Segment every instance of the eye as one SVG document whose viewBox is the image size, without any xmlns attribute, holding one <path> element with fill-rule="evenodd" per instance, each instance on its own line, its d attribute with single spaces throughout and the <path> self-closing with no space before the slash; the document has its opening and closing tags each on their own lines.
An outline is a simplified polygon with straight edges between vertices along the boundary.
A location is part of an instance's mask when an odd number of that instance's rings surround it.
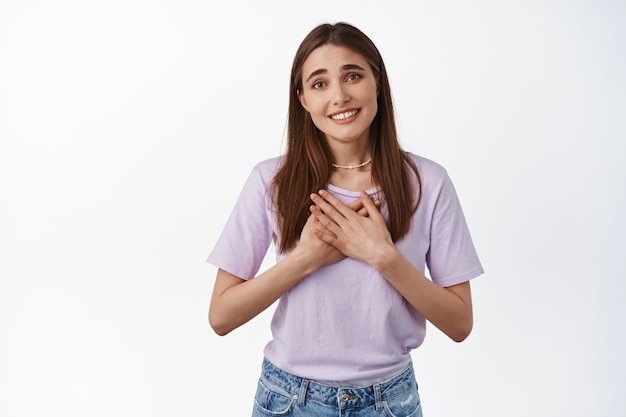
<svg viewBox="0 0 626 417">
<path fill-rule="evenodd" d="M 349 81 L 356 81 L 362 78 L 361 74 L 355 73 L 351 73 L 353 74 L 349 74 L 346 80 Z"/>
<path fill-rule="evenodd" d="M 324 87 L 325 85 L 325 83 L 321 81 L 316 81 L 311 85 L 313 89 L 320 89 Z"/>
</svg>

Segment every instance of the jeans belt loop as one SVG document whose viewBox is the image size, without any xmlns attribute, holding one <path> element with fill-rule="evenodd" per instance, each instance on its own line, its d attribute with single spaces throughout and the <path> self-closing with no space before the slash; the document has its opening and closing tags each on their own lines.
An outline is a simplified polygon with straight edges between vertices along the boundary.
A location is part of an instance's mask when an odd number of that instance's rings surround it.
<svg viewBox="0 0 626 417">
<path fill-rule="evenodd" d="M 376 411 L 381 411 L 383 410 L 383 406 L 381 394 L 381 388 L 379 384 L 375 384 L 373 387 L 374 392 L 375 400 Z"/>
<path fill-rule="evenodd" d="M 306 397 L 309 381 L 308 379 L 302 379 L 300 389 L 299 391 L 297 405 L 301 407 L 305 405 L 306 401 Z"/>
</svg>

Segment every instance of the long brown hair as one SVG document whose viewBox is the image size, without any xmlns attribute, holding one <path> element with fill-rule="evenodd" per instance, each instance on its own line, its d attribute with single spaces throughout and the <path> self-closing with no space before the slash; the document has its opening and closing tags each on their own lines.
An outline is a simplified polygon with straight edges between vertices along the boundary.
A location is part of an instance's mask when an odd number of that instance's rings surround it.
<svg viewBox="0 0 626 417">
<path fill-rule="evenodd" d="M 385 67 L 379 51 L 370 39 L 358 29 L 346 23 L 323 24 L 315 28 L 304 38 L 295 55 L 291 71 L 286 151 L 282 164 L 273 181 L 273 194 L 280 223 L 280 252 L 285 253 L 296 245 L 309 214 L 310 194 L 326 187 L 331 173 L 332 156 L 324 134 L 317 128 L 299 101 L 298 94 L 302 89 L 302 66 L 313 50 L 327 44 L 346 47 L 362 55 L 368 62 L 377 80 L 378 92 L 378 111 L 370 127 L 372 164 L 372 182 L 381 188 L 388 211 L 388 228 L 394 242 L 402 238 L 410 229 L 412 216 L 421 200 L 421 179 L 417 168 L 411 159 L 400 147 L 397 136 L 390 88 Z M 418 190 L 414 190 L 410 169 L 418 181 Z"/>
</svg>

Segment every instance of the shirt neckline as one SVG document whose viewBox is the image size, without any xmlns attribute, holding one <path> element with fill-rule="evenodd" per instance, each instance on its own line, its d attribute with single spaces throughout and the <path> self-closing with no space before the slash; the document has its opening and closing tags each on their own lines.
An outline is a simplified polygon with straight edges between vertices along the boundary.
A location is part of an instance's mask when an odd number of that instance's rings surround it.
<svg viewBox="0 0 626 417">
<path fill-rule="evenodd" d="M 345 189 L 339 187 L 329 183 L 327 186 L 328 190 L 334 193 L 342 195 L 348 197 L 355 197 L 355 198 L 360 196 L 361 191 L 353 191 Z M 380 187 L 372 187 L 372 188 L 364 190 L 368 195 L 376 194 L 380 189 Z"/>
</svg>

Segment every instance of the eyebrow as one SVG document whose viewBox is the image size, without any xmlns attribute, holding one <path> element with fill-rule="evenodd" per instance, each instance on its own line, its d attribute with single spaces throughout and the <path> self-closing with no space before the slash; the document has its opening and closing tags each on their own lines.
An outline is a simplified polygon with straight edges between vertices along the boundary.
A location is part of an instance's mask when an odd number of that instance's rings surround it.
<svg viewBox="0 0 626 417">
<path fill-rule="evenodd" d="M 358 65 L 354 64 L 346 64 L 341 67 L 342 72 L 343 71 L 354 70 L 358 70 L 365 71 L 363 68 Z M 318 75 L 329 73 L 327 69 L 317 69 L 310 74 L 306 80 L 306 82 L 307 82 L 312 78 Z"/>
</svg>

